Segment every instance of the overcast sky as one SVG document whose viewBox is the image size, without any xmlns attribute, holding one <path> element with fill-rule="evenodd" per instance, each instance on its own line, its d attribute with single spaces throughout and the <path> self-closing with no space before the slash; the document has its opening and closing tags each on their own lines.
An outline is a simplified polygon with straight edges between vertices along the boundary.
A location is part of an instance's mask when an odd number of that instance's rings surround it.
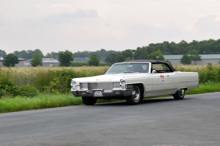
<svg viewBox="0 0 220 146">
<path fill-rule="evenodd" d="M 119 51 L 127 49 L 135 49 L 138 47 L 146 46 L 151 43 L 160 43 L 164 41 L 179 43 L 182 40 L 189 42 L 196 40 L 220 39 L 220 0 L 130 0 L 0 0 L 0 49 L 10 53 L 15 51 L 40 49 L 45 54 L 53 51 L 55 52 L 68 50 L 72 52 L 83 51 L 96 51 L 102 48 L 108 50 L 115 50 Z"/>
</svg>

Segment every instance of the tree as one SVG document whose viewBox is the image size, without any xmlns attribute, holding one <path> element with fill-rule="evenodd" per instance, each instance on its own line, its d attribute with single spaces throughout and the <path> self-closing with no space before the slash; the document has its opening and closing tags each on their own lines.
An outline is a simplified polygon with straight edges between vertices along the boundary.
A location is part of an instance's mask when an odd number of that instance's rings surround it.
<svg viewBox="0 0 220 146">
<path fill-rule="evenodd" d="M 190 56 L 187 55 L 189 54 L 184 54 L 181 59 L 180 62 L 183 64 L 191 64 L 191 60 L 192 61 Z"/>
<path fill-rule="evenodd" d="M 146 59 L 147 58 L 147 54 L 149 54 L 147 47 L 141 47 L 143 48 L 138 47 L 135 51 L 134 58 L 137 59 Z"/>
<path fill-rule="evenodd" d="M 44 56 L 40 49 L 35 49 L 33 52 L 31 59 L 32 58 L 33 58 L 35 54 L 39 54 L 42 59 Z"/>
<path fill-rule="evenodd" d="M 34 54 L 34 56 L 32 60 L 31 61 L 31 65 L 35 67 L 38 66 L 42 66 L 42 59 L 40 55 L 38 54 Z"/>
<path fill-rule="evenodd" d="M 127 61 L 131 60 L 131 57 L 128 57 L 124 60 Z"/>
<path fill-rule="evenodd" d="M 120 62 L 125 61 L 125 57 L 121 54 L 118 54 L 116 58 L 116 62 Z"/>
<path fill-rule="evenodd" d="M 46 58 L 51 58 L 58 59 L 58 53 L 54 52 L 50 52 L 52 53 L 47 53 L 45 57 Z"/>
<path fill-rule="evenodd" d="M 147 55 L 147 59 L 158 60 L 164 60 L 163 54 L 162 54 L 160 50 L 156 51 L 151 53 L 152 54 Z"/>
<path fill-rule="evenodd" d="M 126 58 L 130 57 L 131 59 L 133 56 L 133 54 L 131 54 L 135 51 L 133 50 L 128 49 L 126 50 L 121 52 L 122 55 Z"/>
<path fill-rule="evenodd" d="M 3 65 L 9 67 L 11 66 L 14 67 L 16 63 L 17 64 L 19 62 L 18 57 L 11 53 L 9 54 L 5 57 L 4 58 Z"/>
<path fill-rule="evenodd" d="M 0 49 L 0 57 L 5 57 L 6 56 L 6 52 L 5 51 Z"/>
<path fill-rule="evenodd" d="M 19 51 L 15 51 L 14 53 L 17 57 L 21 58 L 28 59 L 28 53 L 24 50 L 20 51 L 19 53 Z"/>
<path fill-rule="evenodd" d="M 201 56 L 199 56 L 198 51 L 194 49 L 194 50 L 189 51 L 189 53 L 187 54 L 189 54 L 192 61 L 194 61 L 194 65 L 196 62 L 197 61 L 201 61 Z"/>
<path fill-rule="evenodd" d="M 116 60 L 117 54 L 115 53 L 111 53 L 106 57 L 105 61 L 109 64 L 111 65 L 112 64 L 116 62 Z"/>
<path fill-rule="evenodd" d="M 60 57 L 58 59 L 60 63 L 60 66 L 70 66 L 71 62 L 72 60 L 73 62 L 73 56 L 72 52 L 71 52 L 67 50 L 64 52 L 60 52 L 58 56 Z"/>
<path fill-rule="evenodd" d="M 89 65 L 92 66 L 99 66 L 99 61 L 100 57 L 96 54 L 93 54 L 90 58 Z"/>
<path fill-rule="evenodd" d="M 39 54 L 41 58 L 42 56 L 43 58 L 43 54 L 40 49 L 35 49 L 34 51 L 32 50 L 26 50 L 28 51 L 23 50 L 19 52 L 20 51 L 14 51 L 14 56 L 15 54 L 18 58 L 31 59 L 33 58 L 35 54 Z"/>
<path fill-rule="evenodd" d="M 92 57 L 91 56 L 91 55 L 96 54 L 99 56 L 101 57 L 99 58 L 105 58 L 111 53 L 117 53 L 115 54 L 119 53 L 119 52 L 111 50 L 107 51 L 104 49 L 100 49 L 102 50 L 98 50 L 94 52 L 90 51 L 86 51 L 80 52 L 79 51 L 74 53 L 73 56 L 73 57 L 78 58 Z"/>
</svg>

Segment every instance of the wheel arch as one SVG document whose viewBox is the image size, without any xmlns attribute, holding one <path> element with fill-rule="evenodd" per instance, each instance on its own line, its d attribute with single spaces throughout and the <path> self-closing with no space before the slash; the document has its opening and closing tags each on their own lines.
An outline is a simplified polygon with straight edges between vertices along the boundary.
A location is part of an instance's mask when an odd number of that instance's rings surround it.
<svg viewBox="0 0 220 146">
<path fill-rule="evenodd" d="M 179 90 L 182 89 L 186 90 L 185 91 L 189 89 L 186 87 L 181 87 L 177 89 L 175 93 Z"/>
<path fill-rule="evenodd" d="M 144 93 L 145 89 L 143 84 L 141 83 L 137 83 L 135 84 L 131 84 L 134 86 L 138 86 L 140 88 L 141 92 L 141 97 L 143 98 L 144 97 Z"/>
</svg>

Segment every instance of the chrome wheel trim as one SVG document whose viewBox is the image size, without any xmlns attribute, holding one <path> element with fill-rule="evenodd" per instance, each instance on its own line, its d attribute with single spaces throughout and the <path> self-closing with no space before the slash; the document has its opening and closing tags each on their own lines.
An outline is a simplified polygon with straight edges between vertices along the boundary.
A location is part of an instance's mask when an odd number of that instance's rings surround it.
<svg viewBox="0 0 220 146">
<path fill-rule="evenodd" d="M 185 90 L 184 89 L 180 89 L 178 92 L 180 97 L 184 97 L 185 95 Z"/>
<path fill-rule="evenodd" d="M 132 98 L 135 103 L 139 102 L 140 98 L 140 90 L 136 85 L 133 89 L 132 94 Z"/>
</svg>

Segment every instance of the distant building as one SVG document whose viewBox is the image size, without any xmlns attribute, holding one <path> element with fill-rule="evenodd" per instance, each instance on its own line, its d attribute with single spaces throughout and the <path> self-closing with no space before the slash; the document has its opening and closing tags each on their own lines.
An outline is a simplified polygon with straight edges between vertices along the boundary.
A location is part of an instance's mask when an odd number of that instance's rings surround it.
<svg viewBox="0 0 220 146">
<path fill-rule="evenodd" d="M 4 60 L 4 58 L 0 56 L 0 61 Z"/>
<path fill-rule="evenodd" d="M 75 58 L 74 56 L 74 61 L 72 62 L 87 62 L 91 59 L 89 57 L 81 58 Z"/>
<path fill-rule="evenodd" d="M 201 55 L 200 53 L 201 59 L 201 61 L 196 61 L 195 64 L 193 60 L 191 64 L 192 65 L 205 65 L 209 63 L 212 63 L 212 65 L 216 65 L 219 64 L 220 54 L 203 54 Z M 180 62 L 181 59 L 183 55 L 164 55 L 165 60 L 169 60 L 172 64 L 173 65 L 183 65 Z"/>
<path fill-rule="evenodd" d="M 42 66 L 45 67 L 55 67 L 60 65 L 58 64 L 60 64 L 58 60 L 51 58 L 42 58 Z M 19 63 L 14 66 L 17 67 L 32 67 L 31 64 L 31 60 L 26 60 L 22 58 L 17 58 L 19 59 Z M 3 64 L 4 58 L 0 58 L 0 65 L 3 66 Z"/>
<path fill-rule="evenodd" d="M 22 58 L 18 58 L 19 62 L 18 64 L 15 65 L 15 67 L 16 67 L 22 64 L 23 63 L 19 63 L 22 62 L 25 60 Z M 3 66 L 4 58 L 2 57 L 0 57 L 0 66 L 4 67 Z"/>
<path fill-rule="evenodd" d="M 59 66 L 60 62 L 58 60 L 51 58 L 42 58 L 42 66 L 45 67 L 54 67 Z"/>
</svg>

